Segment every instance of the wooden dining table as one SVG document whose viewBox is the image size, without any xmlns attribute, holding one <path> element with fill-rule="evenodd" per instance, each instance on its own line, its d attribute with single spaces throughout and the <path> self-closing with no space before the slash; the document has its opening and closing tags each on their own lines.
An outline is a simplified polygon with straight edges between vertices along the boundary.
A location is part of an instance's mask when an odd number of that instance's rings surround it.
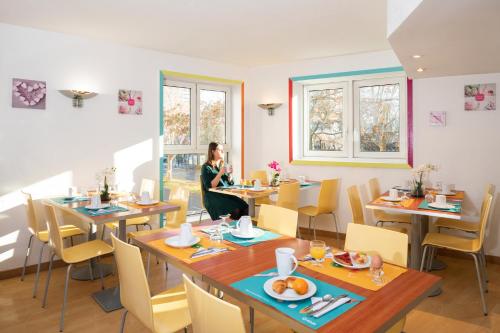
<svg viewBox="0 0 500 333">
<path fill-rule="evenodd" d="M 249 207 L 249 216 L 255 216 L 255 207 L 256 199 L 260 198 L 264 198 L 274 194 L 278 193 L 279 186 L 262 186 L 260 190 L 256 190 L 251 186 L 237 185 L 233 185 L 233 186 L 210 188 L 209 191 L 226 195 L 230 195 L 238 197 L 244 200 L 248 203 Z M 305 184 L 301 184 L 300 191 L 312 188 L 319 186 L 322 182 L 308 180 Z M 294 179 L 283 183 L 298 182 Z"/>
<path fill-rule="evenodd" d="M 95 240 L 97 235 L 97 226 L 110 222 L 119 222 L 118 233 L 118 238 L 126 242 L 126 220 L 132 218 L 155 215 L 178 210 L 181 208 L 177 205 L 172 205 L 165 202 L 160 202 L 154 205 L 142 206 L 126 201 L 119 202 L 118 206 L 127 208 L 127 210 L 103 215 L 93 216 L 81 213 L 75 208 L 84 207 L 90 204 L 90 201 L 78 201 L 63 203 L 55 199 L 49 199 L 51 203 L 59 207 L 64 211 L 80 219 L 84 222 L 89 223 L 89 229 L 88 240 Z M 97 292 L 92 295 L 98 304 L 107 312 L 113 311 L 121 308 L 118 286 Z M 80 280 L 89 280 L 95 275 L 91 273 L 88 264 L 74 269 L 74 274 L 72 274 L 72 278 Z M 93 272 L 102 272 L 103 276 L 109 275 L 113 271 L 113 267 L 108 264 L 98 264 L 95 260 L 91 260 L 91 268 Z"/>
<path fill-rule="evenodd" d="M 377 198 L 366 204 L 366 208 L 371 209 L 383 210 L 389 212 L 409 214 L 411 215 L 411 227 L 410 238 L 411 242 L 410 263 L 410 267 L 414 269 L 419 269 L 421 261 L 423 248 L 421 244 L 425 236 L 429 230 L 429 217 L 438 217 L 460 220 L 463 215 L 462 211 L 458 213 L 440 210 L 426 209 L 418 208 L 426 198 L 421 197 L 417 198 L 411 197 L 407 200 L 399 202 L 393 202 L 385 201 L 381 198 L 389 195 L 389 192 L 385 192 L 380 198 Z M 465 191 L 455 191 L 455 195 L 451 196 L 447 196 L 447 200 L 464 203 L 463 202 Z"/>
<path fill-rule="evenodd" d="M 331 332 L 384 332 L 402 318 L 421 301 L 441 285 L 441 278 L 430 274 L 409 269 L 378 291 L 372 291 L 311 270 L 306 267 L 299 266 L 298 272 L 365 297 L 365 300 L 346 312 L 317 330 L 310 328 L 272 307 L 232 287 L 231 284 L 269 269 L 276 267 L 275 256 L 275 249 L 279 247 L 289 247 L 295 249 L 297 259 L 309 253 L 309 241 L 285 236 L 246 247 L 239 246 L 230 242 L 222 241 L 235 249 L 197 262 L 188 263 L 152 244 L 177 234 L 178 230 L 169 230 L 135 238 L 133 241 L 135 245 L 176 267 L 186 274 L 205 282 L 244 304 L 273 318 L 287 326 L 296 332 L 318 332 L 322 333 Z M 199 237 L 208 237 L 199 229 L 206 227 L 208 223 L 193 228 Z"/>
</svg>

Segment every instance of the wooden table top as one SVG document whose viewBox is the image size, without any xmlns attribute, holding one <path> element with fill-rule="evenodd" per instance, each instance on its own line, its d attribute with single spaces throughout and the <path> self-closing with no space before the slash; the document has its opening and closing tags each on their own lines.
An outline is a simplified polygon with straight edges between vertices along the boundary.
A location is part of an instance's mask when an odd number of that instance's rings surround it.
<svg viewBox="0 0 500 333">
<path fill-rule="evenodd" d="M 139 206 L 133 203 L 125 201 L 119 202 L 119 206 L 125 207 L 129 210 L 121 212 L 117 212 L 109 214 L 96 216 L 92 216 L 81 213 L 74 209 L 76 208 L 89 205 L 90 201 L 81 201 L 62 204 L 53 200 L 49 200 L 54 204 L 74 215 L 78 216 L 83 220 L 98 225 L 110 222 L 129 219 L 138 217 L 154 215 L 178 210 L 181 208 L 176 205 L 172 205 L 166 202 L 160 202 L 156 205 L 144 206 Z"/>
<path fill-rule="evenodd" d="M 274 250 L 278 247 L 290 247 L 296 250 L 296 255 L 298 259 L 309 252 L 309 241 L 287 237 L 269 241 L 248 247 L 242 247 L 232 243 L 228 243 L 236 250 L 208 258 L 204 260 L 189 264 L 152 247 L 148 243 L 153 240 L 162 239 L 178 234 L 176 230 L 169 230 L 135 238 L 134 243 L 143 249 L 156 255 L 163 260 L 167 261 L 186 273 L 199 278 L 234 298 L 283 323 L 297 332 L 384 332 L 403 317 L 434 290 L 441 286 L 441 278 L 437 276 L 410 269 L 378 291 L 371 291 L 313 271 L 301 266 L 296 270 L 302 273 L 353 292 L 367 299 L 344 314 L 315 331 L 269 306 L 231 287 L 233 283 L 276 266 Z M 200 236 L 199 226 L 194 228 Z"/>
<path fill-rule="evenodd" d="M 418 208 L 421 203 L 426 199 L 424 198 L 418 198 L 410 197 L 410 201 L 403 202 L 399 203 L 394 203 L 387 201 L 383 201 L 381 197 L 389 195 L 389 192 L 385 192 L 382 196 L 366 204 L 366 208 L 372 209 L 376 209 L 395 212 L 398 213 L 403 213 L 421 215 L 436 217 L 441 217 L 458 220 L 462 218 L 463 213 L 457 213 L 435 210 L 426 209 L 422 209 Z M 458 202 L 463 202 L 465 191 L 456 191 L 456 194 L 453 196 L 447 196 L 447 200 Z M 462 209 L 463 212 L 463 206 Z"/>
<path fill-rule="evenodd" d="M 236 196 L 243 199 L 255 199 L 268 196 L 274 194 L 278 192 L 279 187 L 262 186 L 262 190 L 258 191 L 252 190 L 251 187 L 233 188 L 224 188 L 220 187 L 214 188 L 210 188 L 209 191 L 223 194 Z M 301 187 L 301 191 L 321 184 L 321 182 L 315 181 L 306 181 L 312 186 Z M 285 183 L 296 182 L 298 180 L 291 180 Z M 235 186 L 241 186 L 240 184 Z"/>
</svg>

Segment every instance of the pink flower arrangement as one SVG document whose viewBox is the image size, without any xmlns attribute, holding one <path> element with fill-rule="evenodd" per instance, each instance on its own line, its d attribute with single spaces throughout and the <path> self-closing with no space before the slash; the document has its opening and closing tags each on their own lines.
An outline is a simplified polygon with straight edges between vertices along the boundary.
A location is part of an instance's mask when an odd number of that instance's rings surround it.
<svg viewBox="0 0 500 333">
<path fill-rule="evenodd" d="M 276 172 L 281 172 L 282 169 L 281 168 L 279 162 L 278 162 L 274 160 L 272 161 L 268 164 L 268 167 L 275 171 Z"/>
</svg>

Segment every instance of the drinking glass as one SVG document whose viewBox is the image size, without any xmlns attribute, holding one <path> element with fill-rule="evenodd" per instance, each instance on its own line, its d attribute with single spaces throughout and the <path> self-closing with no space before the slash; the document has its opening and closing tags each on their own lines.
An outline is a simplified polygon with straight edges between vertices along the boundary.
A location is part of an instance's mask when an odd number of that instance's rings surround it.
<svg viewBox="0 0 500 333">
<path fill-rule="evenodd" d="M 227 175 L 228 174 L 234 173 L 233 172 L 233 167 L 230 163 L 226 163 L 225 166 Z"/>
<path fill-rule="evenodd" d="M 372 280 L 376 285 L 380 285 L 384 284 L 384 280 L 383 277 L 384 273 L 383 270 L 383 266 L 379 266 L 381 267 L 370 267 L 370 273 Z"/>
<path fill-rule="evenodd" d="M 324 241 L 316 240 L 314 240 L 310 242 L 310 254 L 313 259 L 315 259 L 314 265 L 320 266 L 324 259 L 326 255 L 326 245 Z"/>
<path fill-rule="evenodd" d="M 210 240 L 214 242 L 220 243 L 223 239 L 223 228 L 229 228 L 229 224 L 225 220 L 230 217 L 230 214 L 225 214 L 227 215 L 223 215 L 219 216 L 221 219 L 223 221 L 213 228 L 211 233 L 210 234 Z"/>
</svg>

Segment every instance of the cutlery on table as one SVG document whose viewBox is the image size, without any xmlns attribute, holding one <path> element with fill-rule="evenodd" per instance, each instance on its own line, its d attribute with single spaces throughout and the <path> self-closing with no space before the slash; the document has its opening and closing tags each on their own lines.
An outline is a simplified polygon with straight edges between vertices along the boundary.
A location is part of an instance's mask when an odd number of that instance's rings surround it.
<svg viewBox="0 0 500 333">
<path fill-rule="evenodd" d="M 312 303 L 311 305 L 307 306 L 300 310 L 300 313 L 307 313 L 311 311 L 315 305 L 316 305 L 320 302 L 325 301 L 323 302 L 327 302 L 332 299 L 333 296 L 330 294 L 325 294 L 322 298 L 322 299 L 317 301 L 317 302 Z"/>
<path fill-rule="evenodd" d="M 277 273 L 279 272 L 271 272 L 267 273 L 261 273 L 253 275 L 255 277 L 272 277 L 280 275 Z"/>
<path fill-rule="evenodd" d="M 201 249 L 191 255 L 190 258 L 195 258 L 207 255 L 212 254 L 220 253 L 229 251 L 229 248 L 217 248 L 214 247 L 210 248 L 206 248 L 208 249 L 199 248 Z"/>
<path fill-rule="evenodd" d="M 327 303 L 319 308 L 309 312 L 307 314 L 311 316 L 318 313 L 330 305 L 343 298 L 347 297 L 347 295 L 345 294 L 344 294 L 334 297 L 328 301 L 327 302 Z"/>
<path fill-rule="evenodd" d="M 319 318 L 333 310 L 338 308 L 346 304 L 352 303 L 361 302 L 361 300 L 357 300 L 350 298 L 349 299 L 349 300 L 342 304 L 327 311 L 326 311 L 320 315 L 319 315 L 315 318 Z"/>
</svg>

